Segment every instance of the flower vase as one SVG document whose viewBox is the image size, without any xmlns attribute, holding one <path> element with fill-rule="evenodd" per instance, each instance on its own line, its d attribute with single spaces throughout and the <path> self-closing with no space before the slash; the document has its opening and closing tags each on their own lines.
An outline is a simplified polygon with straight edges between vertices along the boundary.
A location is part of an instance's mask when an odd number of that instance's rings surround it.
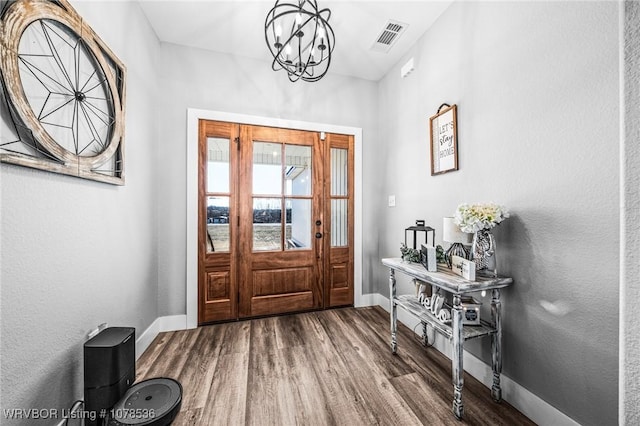
<svg viewBox="0 0 640 426">
<path fill-rule="evenodd" d="M 473 237 L 471 256 L 471 260 L 475 262 L 476 266 L 476 271 L 482 272 L 486 275 L 497 277 L 496 245 L 494 236 L 489 229 L 483 229 L 476 232 Z"/>
</svg>

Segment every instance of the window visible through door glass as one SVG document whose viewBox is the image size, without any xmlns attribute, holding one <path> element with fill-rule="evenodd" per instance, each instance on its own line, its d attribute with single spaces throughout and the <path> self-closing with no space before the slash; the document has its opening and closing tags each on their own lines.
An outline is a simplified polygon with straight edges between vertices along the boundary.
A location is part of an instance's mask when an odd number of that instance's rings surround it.
<svg viewBox="0 0 640 426">
<path fill-rule="evenodd" d="M 253 198 L 253 251 L 278 251 L 282 249 L 282 198 Z"/>
<path fill-rule="evenodd" d="M 291 145 L 287 144 L 285 147 L 285 165 L 284 169 L 285 187 L 285 194 L 295 196 L 311 196 L 312 186 L 312 170 L 311 165 L 312 158 L 310 146 Z"/>
<path fill-rule="evenodd" d="M 282 144 L 261 142 L 254 142 L 253 147 L 253 195 L 278 195 L 282 194 Z"/>
<path fill-rule="evenodd" d="M 230 139 L 210 137 L 207 140 L 207 193 L 230 193 L 230 166 L 229 168 Z"/>
<path fill-rule="evenodd" d="M 311 199 L 287 199 L 285 203 L 286 210 L 285 237 L 286 244 L 285 246 L 287 250 L 304 249 L 311 249 Z"/>
<path fill-rule="evenodd" d="M 230 232 L 229 219 L 230 215 L 229 202 L 230 197 L 226 196 L 207 196 L 206 227 L 207 227 L 206 244 L 208 253 L 217 252 L 229 252 L 230 248 Z"/>
<path fill-rule="evenodd" d="M 206 220 L 206 243 L 207 253 L 220 252 L 230 252 L 230 228 L 229 224 L 230 206 L 230 138 L 208 137 L 207 142 L 206 184 L 207 198 L 206 211 L 204 216 Z"/>
</svg>

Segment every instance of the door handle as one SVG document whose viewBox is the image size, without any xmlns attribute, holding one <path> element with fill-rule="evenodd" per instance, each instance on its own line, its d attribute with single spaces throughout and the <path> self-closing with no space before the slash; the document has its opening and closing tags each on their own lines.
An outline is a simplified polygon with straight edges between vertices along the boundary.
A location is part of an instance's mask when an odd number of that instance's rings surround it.
<svg viewBox="0 0 640 426">
<path fill-rule="evenodd" d="M 315 234 L 315 236 L 317 239 L 322 238 L 323 234 L 322 236 L 322 233 L 318 232 Z"/>
</svg>

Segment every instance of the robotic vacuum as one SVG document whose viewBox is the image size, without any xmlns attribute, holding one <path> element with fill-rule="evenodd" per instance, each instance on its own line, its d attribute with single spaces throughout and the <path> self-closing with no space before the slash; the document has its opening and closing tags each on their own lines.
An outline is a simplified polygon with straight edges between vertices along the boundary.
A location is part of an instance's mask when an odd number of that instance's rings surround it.
<svg viewBox="0 0 640 426">
<path fill-rule="evenodd" d="M 113 408 L 107 426 L 167 426 L 172 423 L 180 409 L 182 400 L 182 385 L 172 378 L 154 378 L 139 382 L 128 389 L 123 397 Z"/>
</svg>

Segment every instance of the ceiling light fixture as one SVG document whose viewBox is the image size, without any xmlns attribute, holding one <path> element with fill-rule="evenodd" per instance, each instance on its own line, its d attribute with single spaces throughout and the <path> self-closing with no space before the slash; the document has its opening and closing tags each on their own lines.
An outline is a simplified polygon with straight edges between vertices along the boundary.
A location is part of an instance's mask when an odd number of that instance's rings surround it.
<svg viewBox="0 0 640 426">
<path fill-rule="evenodd" d="M 274 6 L 267 15 L 265 22 L 265 39 L 273 58 L 272 67 L 273 71 L 286 70 L 290 81 L 294 82 L 300 80 L 314 82 L 319 80 L 327 73 L 330 63 L 335 41 L 334 33 L 328 21 L 332 12 L 327 8 L 319 10 L 316 0 L 305 0 L 289 1 L 277 0 Z"/>
</svg>

